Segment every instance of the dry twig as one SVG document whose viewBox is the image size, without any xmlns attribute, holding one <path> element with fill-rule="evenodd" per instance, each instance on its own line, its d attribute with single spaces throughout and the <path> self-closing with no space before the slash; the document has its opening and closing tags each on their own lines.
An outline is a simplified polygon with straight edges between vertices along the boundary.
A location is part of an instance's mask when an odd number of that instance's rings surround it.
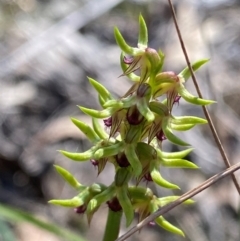
<svg viewBox="0 0 240 241">
<path fill-rule="evenodd" d="M 199 87 L 193 70 L 185 47 L 181 34 L 177 21 L 175 11 L 171 0 L 168 0 L 171 10 L 175 26 L 178 36 L 185 58 L 186 61 L 192 77 L 194 85 L 200 98 L 202 98 L 202 95 Z M 206 107 L 204 106 L 202 107 L 207 120 L 208 120 L 209 126 L 213 135 L 215 141 L 222 157 L 226 166 L 226 167 L 230 167 L 231 165 L 226 153 L 223 147 L 217 132 L 213 123 L 210 115 Z M 240 187 L 234 174 L 231 174 L 234 184 L 240 196 Z"/>
<path fill-rule="evenodd" d="M 201 192 L 214 184 L 228 175 L 231 174 L 239 169 L 240 169 L 240 163 L 238 163 L 221 172 L 213 176 L 207 180 L 197 187 L 191 190 L 184 194 L 175 201 L 165 206 L 149 216 L 141 222 L 131 229 L 125 234 L 118 238 L 116 241 L 123 241 L 125 240 L 133 234 L 158 217 L 166 213 L 175 207 L 183 203 L 183 202 Z"/>
</svg>

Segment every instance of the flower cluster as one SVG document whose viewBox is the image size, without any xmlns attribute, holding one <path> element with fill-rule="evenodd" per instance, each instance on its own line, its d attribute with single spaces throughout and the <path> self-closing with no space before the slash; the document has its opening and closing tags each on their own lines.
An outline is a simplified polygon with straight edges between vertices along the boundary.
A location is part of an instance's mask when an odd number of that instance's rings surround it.
<svg viewBox="0 0 240 241">
<path fill-rule="evenodd" d="M 96 89 L 103 110 L 96 110 L 80 107 L 81 111 L 92 117 L 92 127 L 76 119 L 72 119 L 73 123 L 83 132 L 92 144 L 90 149 L 82 153 L 60 152 L 65 156 L 75 161 L 91 161 L 98 169 L 98 174 L 102 173 L 107 162 L 112 163 L 115 169 L 115 178 L 109 186 L 94 183 L 90 186 L 81 185 L 70 173 L 61 167 L 55 166 L 60 175 L 73 187 L 77 190 L 78 194 L 70 200 L 51 200 L 50 203 L 63 206 L 72 207 L 79 213 L 86 213 L 89 223 L 94 214 L 102 204 L 107 204 L 110 209 L 115 212 L 124 212 L 127 226 L 131 224 L 134 218 L 134 213 L 139 213 L 139 222 L 163 206 L 175 200 L 178 196 L 158 197 L 149 188 L 139 186 L 140 180 L 152 181 L 162 187 L 170 189 L 179 189 L 178 185 L 168 182 L 160 173 L 161 166 L 181 168 L 198 168 L 195 164 L 184 159 L 192 150 L 191 148 L 182 151 L 168 153 L 163 151 L 162 142 L 166 139 L 174 144 L 182 146 L 191 146 L 175 135 L 172 131 L 186 131 L 198 124 L 206 124 L 207 120 L 193 116 L 174 116 L 172 112 L 174 105 L 183 99 L 191 104 L 200 105 L 207 105 L 215 102 L 214 101 L 202 99 L 194 96 L 188 92 L 184 85 L 186 80 L 190 77 L 190 71 L 186 67 L 179 75 L 171 71 L 162 72 L 164 61 L 164 53 L 148 47 L 148 34 L 146 24 L 141 14 L 139 20 L 139 31 L 138 44 L 135 48 L 128 45 L 117 28 L 113 29 L 116 41 L 122 51 L 121 58 L 122 76 L 128 77 L 133 83 L 130 89 L 119 99 L 114 99 L 107 89 L 94 79 L 89 78 L 89 82 Z M 171 232 L 182 235 L 182 231 L 165 220 L 162 215 L 155 220 L 158 225 Z M 194 71 L 200 68 L 208 60 L 201 60 L 191 65 Z M 99 119 L 103 119 L 105 126 L 109 128 L 109 133 L 99 124 Z M 130 181 L 135 181 L 135 185 L 130 185 Z M 186 203 L 192 203 L 191 199 Z"/>
</svg>

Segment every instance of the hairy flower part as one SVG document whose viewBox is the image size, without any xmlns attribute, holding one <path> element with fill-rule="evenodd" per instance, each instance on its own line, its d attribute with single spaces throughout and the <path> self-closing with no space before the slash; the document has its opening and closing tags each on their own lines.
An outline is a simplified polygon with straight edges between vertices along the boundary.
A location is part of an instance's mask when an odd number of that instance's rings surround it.
<svg viewBox="0 0 240 241">
<path fill-rule="evenodd" d="M 134 72 L 141 67 L 141 61 L 142 57 L 140 56 L 132 57 L 128 57 L 124 56 L 123 61 L 125 64 L 129 65 L 125 71 L 124 71 L 123 75 L 128 75 L 133 72 Z"/>
<path fill-rule="evenodd" d="M 103 171 L 107 163 L 108 159 L 109 158 L 102 158 L 98 160 L 98 166 L 97 164 L 98 170 L 98 175 Z"/>
<path fill-rule="evenodd" d="M 172 111 L 172 110 L 174 103 L 178 102 L 177 100 L 176 102 L 176 98 L 178 101 L 180 98 L 177 91 L 175 90 L 177 89 L 173 89 L 173 90 L 167 92 L 167 106 L 171 113 Z"/>
</svg>

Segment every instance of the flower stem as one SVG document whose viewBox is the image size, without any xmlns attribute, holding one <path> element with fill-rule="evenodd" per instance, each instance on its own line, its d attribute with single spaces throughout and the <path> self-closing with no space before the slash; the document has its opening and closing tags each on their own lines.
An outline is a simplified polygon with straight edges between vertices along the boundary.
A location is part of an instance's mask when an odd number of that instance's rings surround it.
<svg viewBox="0 0 240 241">
<path fill-rule="evenodd" d="M 115 241 L 118 237 L 119 233 L 120 225 L 122 214 L 122 210 L 120 211 L 115 212 L 113 211 L 109 208 L 107 222 L 103 239 L 103 241 Z"/>
</svg>

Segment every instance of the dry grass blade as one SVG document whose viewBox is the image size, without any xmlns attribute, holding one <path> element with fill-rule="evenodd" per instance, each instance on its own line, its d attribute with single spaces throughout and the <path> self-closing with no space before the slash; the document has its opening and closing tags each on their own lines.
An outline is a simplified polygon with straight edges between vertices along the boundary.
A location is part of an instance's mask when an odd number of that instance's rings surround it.
<svg viewBox="0 0 240 241">
<path fill-rule="evenodd" d="M 184 55 L 189 69 L 190 70 L 194 85 L 200 98 L 202 98 L 202 95 L 196 79 L 195 75 L 191 66 L 189 58 L 183 41 L 180 30 L 178 25 L 174 8 L 171 0 L 168 0 L 171 10 L 175 26 Z M 230 167 L 231 165 L 226 153 L 219 138 L 218 134 L 213 123 L 209 113 L 206 107 L 204 106 L 202 107 L 207 120 L 208 120 L 209 125 L 215 141 L 222 157 L 226 166 L 226 167 Z M 232 174 L 232 179 L 237 190 L 240 196 L 240 187 L 234 174 Z"/>
<path fill-rule="evenodd" d="M 116 241 L 124 241 L 134 233 L 136 232 L 159 216 L 160 216 L 166 213 L 175 207 L 179 205 L 188 199 L 191 198 L 197 194 L 201 192 L 220 180 L 229 175 L 240 169 L 240 163 L 238 163 L 221 172 L 213 176 L 207 180 L 197 187 L 191 190 L 184 194 L 175 201 L 165 206 L 149 216 L 137 225 L 131 229 L 125 234 L 117 239 Z"/>
</svg>

